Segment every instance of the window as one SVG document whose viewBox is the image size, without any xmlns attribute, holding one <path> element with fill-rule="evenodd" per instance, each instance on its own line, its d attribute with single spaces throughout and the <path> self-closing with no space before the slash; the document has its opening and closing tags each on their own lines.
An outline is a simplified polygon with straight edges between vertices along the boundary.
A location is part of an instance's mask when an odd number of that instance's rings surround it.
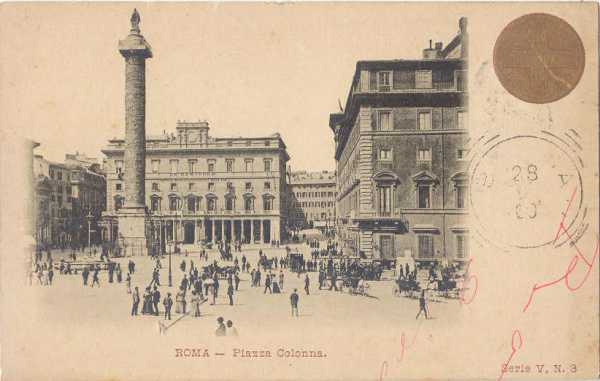
<svg viewBox="0 0 600 381">
<path fill-rule="evenodd" d="M 270 140 L 269 142 L 268 140 L 264 142 L 265 147 L 266 146 L 270 146 Z"/>
<path fill-rule="evenodd" d="M 415 74 L 415 87 L 418 89 L 428 89 L 432 88 L 432 71 L 430 70 L 417 70 Z"/>
<path fill-rule="evenodd" d="M 246 182 L 245 185 L 245 190 L 247 191 L 251 191 L 252 189 L 252 183 L 250 182 Z"/>
<path fill-rule="evenodd" d="M 457 234 L 456 237 L 456 258 L 466 258 L 468 253 L 468 240 L 466 235 L 462 234 Z"/>
<path fill-rule="evenodd" d="M 271 159 L 264 159 L 264 171 L 266 172 L 270 172 L 271 170 Z"/>
<path fill-rule="evenodd" d="M 380 91 L 389 91 L 391 87 L 392 77 L 392 72 L 390 71 L 381 71 L 379 72 L 378 73 L 378 86 Z"/>
<path fill-rule="evenodd" d="M 433 237 L 430 235 L 418 235 L 418 258 L 433 258 L 434 250 Z"/>
<path fill-rule="evenodd" d="M 157 192 L 159 191 L 159 184 L 157 183 L 152 183 L 151 188 L 152 191 Z"/>
<path fill-rule="evenodd" d="M 467 113 L 464 111 L 458 111 L 457 114 L 457 128 L 460 129 L 466 129 L 468 126 L 468 122 Z"/>
<path fill-rule="evenodd" d="M 122 183 L 116 183 L 115 186 L 116 191 L 121 191 L 122 189 Z"/>
<path fill-rule="evenodd" d="M 254 199 L 251 197 L 246 197 L 244 201 L 244 210 L 247 211 L 252 211 L 254 208 Z"/>
<path fill-rule="evenodd" d="M 196 172 L 197 170 L 196 165 L 197 167 L 197 160 L 193 159 L 189 159 L 188 162 L 188 170 L 189 174 L 192 174 Z"/>
<path fill-rule="evenodd" d="M 151 211 L 158 211 L 160 208 L 160 198 L 158 197 L 152 197 L 151 200 Z"/>
<path fill-rule="evenodd" d="M 392 130 L 391 116 L 391 112 L 389 111 L 379 111 L 378 114 L 378 130 L 383 131 L 387 131 Z"/>
<path fill-rule="evenodd" d="M 430 208 L 430 185 L 419 185 L 417 186 L 418 208 Z"/>
<path fill-rule="evenodd" d="M 115 200 L 115 210 L 117 211 L 123 207 L 123 202 L 125 200 L 121 197 L 116 197 Z"/>
<path fill-rule="evenodd" d="M 208 189 L 210 192 L 214 192 L 215 188 L 215 184 L 211 182 L 209 183 L 208 184 Z"/>
<path fill-rule="evenodd" d="M 54 179 L 55 175 L 54 174 L 54 170 L 50 169 L 50 178 L 53 179 Z M 118 170 L 117 173 L 119 173 Z"/>
<path fill-rule="evenodd" d="M 189 183 L 188 186 L 188 190 L 190 191 L 194 191 L 195 189 L 195 183 Z"/>
<path fill-rule="evenodd" d="M 214 172 L 215 170 L 215 160 L 211 159 L 212 160 L 208 160 L 208 172 Z"/>
<path fill-rule="evenodd" d="M 193 196 L 189 196 L 187 200 L 188 207 L 188 211 L 191 212 L 195 212 L 197 208 L 197 197 Z"/>
<path fill-rule="evenodd" d="M 378 194 L 379 202 L 378 209 L 380 216 L 390 216 L 392 209 L 392 199 L 393 191 L 390 185 L 383 187 L 378 187 Z"/>
<path fill-rule="evenodd" d="M 234 198 L 232 197 L 227 197 L 225 200 L 225 209 L 228 211 L 233 211 L 234 209 Z"/>
<path fill-rule="evenodd" d="M 391 161 L 392 159 L 392 153 L 391 149 L 381 149 L 380 152 L 379 156 L 379 160 L 386 161 Z"/>
<path fill-rule="evenodd" d="M 170 186 L 170 190 L 173 191 L 177 191 L 177 184 L 175 183 L 171 183 Z"/>
<path fill-rule="evenodd" d="M 153 173 L 157 173 L 159 172 L 160 160 L 152 160 L 151 163 L 152 171 Z"/>
<path fill-rule="evenodd" d="M 465 160 L 467 156 L 469 151 L 465 149 L 457 149 L 457 160 Z"/>
<path fill-rule="evenodd" d="M 169 210 L 172 211 L 177 211 L 178 209 L 179 204 L 178 201 L 179 201 L 177 197 L 170 197 L 169 200 Z"/>
<path fill-rule="evenodd" d="M 431 150 L 429 149 L 418 149 L 417 152 L 417 161 L 421 161 L 430 162 L 431 160 Z"/>
<path fill-rule="evenodd" d="M 251 159 L 246 159 L 245 162 L 245 171 L 250 173 L 253 172 L 253 160 Z"/>
<path fill-rule="evenodd" d="M 226 159 L 226 171 L 229 172 L 233 172 L 233 168 L 234 160 L 232 159 Z"/>
<path fill-rule="evenodd" d="M 62 173 L 60 170 L 58 173 L 57 171 L 57 176 L 59 181 L 62 181 Z"/>
<path fill-rule="evenodd" d="M 429 111 L 420 111 L 418 114 L 418 129 L 421 130 L 431 130 L 431 112 Z"/>
<path fill-rule="evenodd" d="M 264 182 L 264 190 L 270 190 L 271 188 L 271 183 L 269 182 Z"/>
<path fill-rule="evenodd" d="M 263 210 L 267 211 L 271 211 L 272 209 L 272 198 L 270 197 L 264 197 L 263 200 Z"/>
<path fill-rule="evenodd" d="M 122 172 L 123 165 L 123 161 L 121 160 L 116 160 L 115 163 L 115 171 L 117 174 L 121 174 Z"/>
<path fill-rule="evenodd" d="M 207 210 L 210 211 L 215 211 L 216 209 L 216 199 L 213 197 L 207 199 Z"/>
<path fill-rule="evenodd" d="M 466 186 L 462 185 L 458 185 L 455 187 L 456 191 L 456 207 L 462 209 L 463 207 L 464 209 L 466 204 L 467 190 Z"/>
</svg>

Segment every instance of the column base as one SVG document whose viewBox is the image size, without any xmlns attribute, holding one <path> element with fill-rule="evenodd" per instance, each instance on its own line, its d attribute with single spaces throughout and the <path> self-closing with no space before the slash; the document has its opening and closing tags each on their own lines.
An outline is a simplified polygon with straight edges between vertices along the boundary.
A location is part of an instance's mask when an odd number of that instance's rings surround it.
<svg viewBox="0 0 600 381">
<path fill-rule="evenodd" d="M 144 207 L 125 207 L 120 209 L 118 213 L 119 233 L 119 246 L 121 247 L 123 256 L 135 256 L 148 255 L 146 232 L 146 225 L 147 215 Z"/>
</svg>

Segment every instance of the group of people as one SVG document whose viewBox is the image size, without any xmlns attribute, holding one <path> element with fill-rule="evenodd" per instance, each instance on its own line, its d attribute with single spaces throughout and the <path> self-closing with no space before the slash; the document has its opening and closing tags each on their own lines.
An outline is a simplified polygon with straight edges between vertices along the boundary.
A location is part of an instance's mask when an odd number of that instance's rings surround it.
<svg viewBox="0 0 600 381">
<path fill-rule="evenodd" d="M 233 322 L 229 319 L 225 324 L 225 321 L 223 317 L 219 317 L 218 316 L 217 321 L 218 326 L 215 332 L 216 336 L 238 336 L 238 332 L 236 328 L 233 326 Z"/>
</svg>

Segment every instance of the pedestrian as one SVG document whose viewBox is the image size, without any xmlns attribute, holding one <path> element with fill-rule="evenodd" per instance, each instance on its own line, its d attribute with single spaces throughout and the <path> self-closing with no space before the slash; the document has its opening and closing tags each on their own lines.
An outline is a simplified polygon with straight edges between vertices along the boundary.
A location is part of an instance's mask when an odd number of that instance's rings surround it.
<svg viewBox="0 0 600 381">
<path fill-rule="evenodd" d="M 257 282 L 256 279 L 256 274 L 254 269 L 253 268 L 250 274 L 251 276 L 251 287 L 256 287 Z"/>
<path fill-rule="evenodd" d="M 306 294 L 307 295 L 311 294 L 309 292 L 310 281 L 309 276 L 310 275 L 306 274 L 305 279 L 305 285 L 304 287 Z"/>
<path fill-rule="evenodd" d="M 234 277 L 235 285 L 235 291 L 238 291 L 239 283 L 240 283 L 240 279 L 238 273 L 239 272 L 236 272 Z"/>
<path fill-rule="evenodd" d="M 181 271 L 185 273 L 186 269 L 186 264 L 185 259 L 181 261 L 180 267 Z"/>
<path fill-rule="evenodd" d="M 183 278 L 181 282 L 180 288 L 183 290 L 187 290 L 188 288 L 188 282 L 187 275 L 184 274 Z"/>
<path fill-rule="evenodd" d="M 213 279 L 213 288 L 214 298 L 217 298 L 218 296 L 219 286 L 219 282 L 217 272 L 215 271 Z"/>
<path fill-rule="evenodd" d="M 298 317 L 298 308 L 299 296 L 297 293 L 297 289 L 294 289 L 293 293 L 290 295 L 291 309 L 292 317 L 295 314 L 296 317 Z"/>
<path fill-rule="evenodd" d="M 331 289 L 334 288 L 336 292 L 337 290 L 338 292 L 337 283 L 337 274 L 335 270 L 332 272 L 331 279 L 331 284 L 329 290 L 333 290 Z"/>
<path fill-rule="evenodd" d="M 108 281 L 109 283 L 113 283 L 114 269 L 114 263 L 109 263 L 108 266 L 108 277 L 109 277 Z"/>
<path fill-rule="evenodd" d="M 417 315 L 416 314 L 416 319 L 418 319 L 422 311 L 424 314 L 427 321 L 428 317 L 428 313 L 426 303 L 425 294 L 425 290 L 422 290 L 421 293 L 419 300 L 419 311 Z"/>
<path fill-rule="evenodd" d="M 131 316 L 137 316 L 138 314 L 138 308 L 140 300 L 139 292 L 138 287 L 135 287 L 132 297 L 132 305 Z"/>
<path fill-rule="evenodd" d="M 186 308 L 185 293 L 181 288 L 180 290 L 176 295 L 176 313 L 180 313 L 185 314 L 186 312 Z"/>
<path fill-rule="evenodd" d="M 268 289 L 270 294 L 272 294 L 271 283 L 271 278 L 269 274 L 267 274 L 265 278 L 265 286 L 264 293 L 266 294 L 267 289 Z"/>
<path fill-rule="evenodd" d="M 236 328 L 234 327 L 233 326 L 233 322 L 230 320 L 228 320 L 227 323 L 227 328 L 228 336 L 238 336 L 238 332 Z"/>
<path fill-rule="evenodd" d="M 158 286 L 154 286 L 154 290 L 152 294 L 152 299 L 153 309 L 154 315 L 158 316 L 159 314 L 158 306 L 160 302 L 160 299 L 161 295 L 157 287 Z"/>
<path fill-rule="evenodd" d="M 164 316 L 165 320 L 171 320 L 171 310 L 173 303 L 173 301 L 171 297 L 171 293 L 167 293 L 167 296 L 164 298 L 163 303 L 163 304 L 165 308 L 165 314 Z"/>
<path fill-rule="evenodd" d="M 283 289 L 284 279 L 284 275 L 282 270 L 280 270 L 279 279 L 279 286 L 282 291 Z"/>
<path fill-rule="evenodd" d="M 195 291 L 192 291 L 191 305 L 192 305 L 193 312 L 193 316 L 195 317 L 199 317 L 201 316 L 200 307 L 201 298 L 200 297 Z"/>
<path fill-rule="evenodd" d="M 82 272 L 83 281 L 83 285 L 86 286 L 87 286 L 88 282 L 89 272 L 89 270 L 87 266 L 85 266 Z"/>
<path fill-rule="evenodd" d="M 323 286 L 325 280 L 326 278 L 325 273 L 322 269 L 320 270 L 319 271 L 319 279 L 318 277 L 319 285 L 319 290 L 321 290 Z"/>
<path fill-rule="evenodd" d="M 226 328 L 224 323 L 224 319 L 222 317 L 218 317 L 217 321 L 218 325 L 218 327 L 215 333 L 217 337 L 218 336 L 225 336 L 226 334 Z"/>
<path fill-rule="evenodd" d="M 95 283 L 96 284 L 100 287 L 98 275 L 99 271 L 99 267 L 97 267 L 94 269 L 92 283 L 91 287 L 93 287 Z"/>
<path fill-rule="evenodd" d="M 116 270 L 117 282 L 120 283 L 122 282 L 122 271 L 120 265 L 121 264 L 117 264 Z"/>
<path fill-rule="evenodd" d="M 234 289 L 232 284 L 229 284 L 227 292 L 227 294 L 229 298 L 229 302 L 230 306 L 233 306 L 233 299 Z"/>
<path fill-rule="evenodd" d="M 152 314 L 152 293 L 150 287 L 148 286 L 145 290 L 144 294 L 143 295 L 143 301 L 142 314 L 146 315 L 147 314 Z"/>
<path fill-rule="evenodd" d="M 131 276 L 128 272 L 126 279 L 127 294 L 131 294 Z"/>
</svg>

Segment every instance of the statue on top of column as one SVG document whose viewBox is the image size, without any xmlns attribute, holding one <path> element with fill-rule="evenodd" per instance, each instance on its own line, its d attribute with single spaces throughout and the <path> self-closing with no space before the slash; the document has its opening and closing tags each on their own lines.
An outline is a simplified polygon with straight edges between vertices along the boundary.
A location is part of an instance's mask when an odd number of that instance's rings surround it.
<svg viewBox="0 0 600 381">
<path fill-rule="evenodd" d="M 130 20 L 131 22 L 131 30 L 134 31 L 138 32 L 140 31 L 139 26 L 140 20 L 140 16 L 136 8 L 135 10 L 135 7 Z"/>
</svg>

